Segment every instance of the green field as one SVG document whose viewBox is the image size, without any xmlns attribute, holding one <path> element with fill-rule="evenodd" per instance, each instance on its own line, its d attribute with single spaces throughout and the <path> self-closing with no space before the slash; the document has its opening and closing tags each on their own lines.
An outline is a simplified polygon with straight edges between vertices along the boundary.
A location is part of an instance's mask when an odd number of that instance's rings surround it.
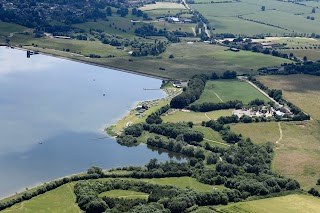
<svg viewBox="0 0 320 213">
<path fill-rule="evenodd" d="M 204 192 L 206 191 L 210 191 L 216 188 L 223 188 L 223 186 L 215 186 L 204 184 L 199 182 L 195 179 L 190 177 L 172 177 L 168 178 L 162 178 L 142 179 L 132 179 L 130 180 L 135 180 L 142 181 L 154 184 L 165 185 L 176 186 L 180 188 L 190 188 L 195 190 Z"/>
<path fill-rule="evenodd" d="M 75 201 L 77 201 L 73 192 L 73 183 L 69 183 L 59 187 L 58 188 L 40 195 L 33 198 L 27 201 L 24 201 L 13 206 L 0 212 L 3 213 L 31 213 L 35 212 L 40 213 L 48 213 L 46 212 L 55 213 L 63 213 L 61 212 L 70 213 L 77 213 L 81 212 L 78 206 Z"/>
<path fill-rule="evenodd" d="M 242 103 L 247 103 L 257 98 L 263 100 L 268 103 L 269 99 L 257 90 L 250 85 L 248 83 L 237 80 L 218 80 L 216 81 L 208 81 L 202 94 L 199 99 L 194 103 L 196 104 L 200 104 L 206 102 L 210 102 L 214 103 L 225 102 L 232 100 L 238 100 L 244 102 Z"/>
<path fill-rule="evenodd" d="M 306 195 L 287 195 L 287 196 L 271 198 L 239 203 L 234 204 L 230 204 L 226 206 L 217 208 L 218 212 L 223 213 L 286 213 L 284 212 L 291 213 L 303 213 L 318 212 L 320 208 L 320 199 L 312 196 Z"/>
<path fill-rule="evenodd" d="M 17 43 L 25 45 L 29 45 L 33 44 L 39 46 L 36 48 L 40 49 L 47 48 L 57 50 L 57 54 L 59 54 L 58 51 L 62 51 L 66 49 L 70 49 L 70 53 L 74 53 L 81 54 L 76 56 L 76 57 L 80 58 L 84 56 L 88 56 L 91 54 L 96 54 L 102 57 L 106 57 L 110 55 L 113 55 L 117 57 L 123 56 L 127 56 L 129 54 L 122 50 L 118 50 L 114 47 L 110 45 L 104 44 L 99 41 L 87 41 L 62 39 L 45 37 L 41 38 L 33 38 L 29 36 L 21 35 L 15 35 L 11 40 L 13 43 Z"/>
<path fill-rule="evenodd" d="M 148 198 L 148 194 L 141 192 L 134 191 L 128 190 L 113 190 L 105 192 L 104 192 L 99 195 L 99 196 L 104 197 L 104 196 L 108 197 L 117 198 L 134 199 L 138 199 L 138 198 L 142 199 L 146 199 Z"/>
<path fill-rule="evenodd" d="M 237 133 L 241 134 L 245 137 L 249 137 L 256 143 L 273 142 L 275 146 L 274 151 L 275 151 L 275 155 L 272 166 L 275 172 L 298 181 L 303 189 L 308 190 L 315 185 L 320 176 L 320 125 L 315 121 L 306 121 L 304 122 L 284 122 L 280 123 L 280 127 L 276 122 L 267 123 L 263 123 L 241 124 L 231 125 L 231 129 Z M 280 130 L 282 134 L 281 136 Z"/>
<path fill-rule="evenodd" d="M 10 34 L 11 33 L 22 32 L 26 30 L 27 30 L 27 28 L 16 24 L 4 22 L 0 21 L 0 36 L 9 36 Z"/>
<path fill-rule="evenodd" d="M 206 4 L 191 4 L 190 6 L 204 15 L 210 23 L 210 26 L 215 29 L 212 33 L 231 33 L 239 35 L 255 35 L 263 33 L 263 34 L 280 35 L 294 33 L 319 33 L 320 31 L 316 26 L 320 23 L 318 11 L 314 14 L 311 13 L 313 7 L 295 4 L 290 2 L 273 0 L 246 0 L 220 3 L 218 4 L 212 3 L 208 0 L 196 0 L 196 2 L 206 2 Z M 306 18 L 308 16 L 316 17 L 314 21 Z M 261 11 L 261 6 L 265 6 L 265 11 Z"/>
<path fill-rule="evenodd" d="M 197 74 L 210 74 L 214 72 L 221 74 L 227 70 L 235 70 L 239 74 L 249 73 L 256 74 L 256 70 L 262 67 L 274 66 L 278 66 L 283 63 L 290 63 L 290 60 L 263 54 L 246 51 L 235 52 L 227 51 L 226 47 L 215 45 L 211 45 L 199 42 L 191 44 L 183 43 L 175 43 L 170 45 L 164 53 L 157 57 L 147 56 L 149 57 L 133 57 L 123 51 L 110 46 L 96 43 L 96 44 L 89 41 L 74 41 L 77 42 L 87 42 L 80 46 L 76 46 L 70 51 L 84 51 L 84 53 L 90 53 L 99 45 L 107 50 L 108 52 L 103 51 L 103 49 L 96 50 L 107 56 L 110 54 L 118 54 L 111 58 L 89 58 L 65 52 L 61 52 L 48 49 L 38 48 L 33 49 L 60 56 L 60 55 L 68 57 L 112 67 L 127 69 L 143 73 L 174 79 L 188 79 Z M 52 47 L 55 46 L 59 50 L 70 47 L 73 42 L 64 44 L 65 41 L 60 41 L 47 40 L 51 43 L 45 43 L 42 39 L 38 40 L 32 38 L 20 37 L 16 37 L 13 44 L 27 44 L 38 43 L 44 46 Z M 173 59 L 168 58 L 171 54 L 175 55 Z M 158 69 L 163 67 L 165 70 Z"/>
<path fill-rule="evenodd" d="M 156 2 L 156 4 L 148 4 L 144 6 L 139 8 L 140 9 L 143 11 L 156 10 L 169 10 L 174 9 L 185 10 L 185 8 L 182 4 L 166 2 Z"/>
<path fill-rule="evenodd" d="M 280 137 L 280 133 L 278 124 L 275 122 L 270 122 L 266 123 L 252 123 L 248 124 L 240 123 L 232 125 L 230 125 L 231 129 L 235 132 L 242 135 L 247 138 L 250 138 L 254 143 L 261 144 L 268 142 L 270 142 L 275 143 Z"/>
<path fill-rule="evenodd" d="M 186 111 L 188 112 L 181 111 L 177 111 L 172 114 L 164 115 L 160 117 L 166 122 L 186 122 L 190 121 L 196 124 L 198 123 L 199 124 L 203 121 L 215 120 L 222 116 L 229 116 L 232 114 L 232 110 L 220 110 L 216 111 L 209 112 L 205 113 L 199 112 Z"/>
</svg>

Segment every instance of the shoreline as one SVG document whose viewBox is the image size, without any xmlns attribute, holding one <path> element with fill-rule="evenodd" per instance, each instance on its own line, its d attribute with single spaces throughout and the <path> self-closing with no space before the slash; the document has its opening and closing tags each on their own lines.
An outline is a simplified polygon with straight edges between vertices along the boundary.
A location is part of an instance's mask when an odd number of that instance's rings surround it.
<svg viewBox="0 0 320 213">
<path fill-rule="evenodd" d="M 23 51 L 27 51 L 31 50 L 32 51 L 36 51 L 43 55 L 49 56 L 57 58 L 71 61 L 85 64 L 99 67 L 104 68 L 111 69 L 117 71 L 133 74 L 139 75 L 141 76 L 153 78 L 161 80 L 174 80 L 158 75 L 145 73 L 133 70 L 123 68 L 115 67 L 110 65 L 106 65 L 94 62 L 69 57 L 60 55 L 59 54 L 49 53 L 39 50 L 33 50 L 29 49 L 25 46 L 21 47 L 15 45 L 10 47 L 14 47 L 14 49 L 22 50 Z M 51 50 L 56 50 L 54 49 L 48 49 Z"/>
</svg>

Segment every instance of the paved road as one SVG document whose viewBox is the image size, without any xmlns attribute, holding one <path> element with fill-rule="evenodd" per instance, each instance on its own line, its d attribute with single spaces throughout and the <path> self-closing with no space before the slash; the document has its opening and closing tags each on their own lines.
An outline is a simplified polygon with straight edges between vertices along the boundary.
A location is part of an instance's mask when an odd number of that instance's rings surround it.
<svg viewBox="0 0 320 213">
<path fill-rule="evenodd" d="M 186 2 L 186 0 L 182 0 L 182 2 L 186 8 L 187 9 L 192 12 L 193 12 L 193 11 Z M 206 24 L 204 23 L 203 22 L 204 26 L 205 32 L 210 39 L 210 33 L 208 29 Z"/>
</svg>

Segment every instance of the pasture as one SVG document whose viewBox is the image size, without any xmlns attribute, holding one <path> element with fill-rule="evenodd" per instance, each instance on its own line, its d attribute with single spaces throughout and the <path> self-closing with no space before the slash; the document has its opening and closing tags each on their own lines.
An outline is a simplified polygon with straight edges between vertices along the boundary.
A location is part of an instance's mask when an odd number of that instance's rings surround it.
<svg viewBox="0 0 320 213">
<path fill-rule="evenodd" d="M 272 0 L 248 0 L 224 2 L 218 4 L 216 3 L 212 3 L 208 0 L 196 0 L 196 3 L 204 2 L 206 4 L 191 4 L 190 6 L 204 15 L 209 20 L 211 28 L 216 28 L 211 32 L 216 33 L 231 33 L 239 35 L 254 35 L 261 34 L 280 35 L 296 33 L 308 34 L 315 33 L 319 33 L 320 31 L 316 26 L 319 24 L 318 12 L 316 9 L 316 13 L 312 13 L 312 8 L 318 6 L 296 4 L 291 2 Z M 308 1 L 301 4 L 312 4 L 316 5 L 317 3 Z M 307 16 L 311 16 L 315 17 L 315 20 L 307 19 Z M 265 6 L 265 11 L 262 11 L 262 6 Z"/>
<path fill-rule="evenodd" d="M 23 26 L 11 23 L 4 22 L 0 21 L 0 36 L 9 36 L 11 33 L 22 32 L 26 30 L 27 30 L 27 28 Z"/>
<path fill-rule="evenodd" d="M 236 133 L 241 134 L 246 138 L 250 138 L 254 143 L 258 144 L 262 144 L 268 142 L 270 142 L 275 143 L 280 137 L 280 133 L 278 125 L 276 122 L 270 122 L 266 123 L 251 123 L 247 124 L 241 123 L 230 125 L 232 131 Z"/>
<path fill-rule="evenodd" d="M 130 178 L 130 180 L 138 181 L 142 181 L 154 184 L 164 185 L 175 186 L 181 188 L 189 188 L 194 190 L 203 192 L 212 190 L 215 188 L 223 188 L 223 186 L 214 186 L 206 184 L 201 183 L 196 180 L 196 179 L 189 177 L 171 177 L 169 178 L 162 178 L 142 179 L 134 179 Z"/>
<path fill-rule="evenodd" d="M 233 100 L 237 100 L 241 101 L 246 104 L 253 100 L 258 98 L 267 102 L 270 100 L 257 90 L 247 83 L 237 80 L 216 80 L 212 81 L 207 81 L 205 88 L 202 94 L 199 99 L 194 104 L 200 104 L 206 102 L 212 102 L 214 103 L 225 102 Z"/>
<path fill-rule="evenodd" d="M 100 41 L 88 41 L 69 39 L 62 39 L 46 37 L 36 39 L 29 36 L 21 35 L 16 35 L 12 38 L 12 42 L 21 44 L 25 45 L 29 45 L 33 44 L 38 46 L 36 47 L 41 49 L 43 48 L 56 50 L 61 51 L 69 49 L 69 52 L 79 54 L 78 56 L 81 57 L 81 55 L 88 56 L 91 54 L 96 54 L 102 57 L 108 57 L 109 55 L 113 55 L 117 57 L 125 56 L 129 54 L 122 50 L 118 50 L 114 47 L 110 45 L 101 43 Z"/>
<path fill-rule="evenodd" d="M 148 194 L 141 192 L 134 191 L 128 190 L 112 190 L 104 192 L 99 195 L 101 197 L 105 197 L 103 196 L 114 198 L 134 199 L 148 199 Z"/>
<path fill-rule="evenodd" d="M 73 183 L 69 183 L 59 187 L 53 190 L 37 196 L 27 201 L 24 201 L 13 206 L 0 212 L 3 213 L 30 213 L 34 212 L 41 213 L 48 213 L 46 212 L 55 213 L 77 213 L 81 212 L 76 202 L 76 198 L 73 192 Z"/>
<path fill-rule="evenodd" d="M 183 4 L 167 2 L 156 2 L 156 4 L 148 4 L 144 6 L 139 8 L 140 9 L 143 11 L 156 10 L 169 10 L 174 9 L 185 10 L 185 8 Z"/>
<path fill-rule="evenodd" d="M 320 208 L 320 199 L 312 196 L 306 195 L 295 194 L 279 197 L 270 198 L 245 202 L 236 203 L 234 204 L 230 204 L 226 206 L 218 207 L 217 212 L 224 213 L 249 213 L 247 212 L 254 213 L 282 213 L 286 212 L 295 213 L 301 213 L 318 212 Z"/>
<path fill-rule="evenodd" d="M 181 122 L 186 122 L 190 121 L 194 123 L 195 124 L 199 124 L 203 121 L 215 120 L 222 116 L 229 116 L 232 114 L 232 110 L 217 110 L 219 111 L 215 111 L 204 113 L 200 112 L 184 111 L 177 111 L 161 116 L 164 122 L 174 122 L 172 123 Z"/>
<path fill-rule="evenodd" d="M 320 86 L 320 77 L 316 76 L 306 75 L 290 75 L 286 76 L 264 76 L 258 77 L 259 80 L 270 88 L 277 89 L 281 89 L 283 92 L 284 98 L 293 103 L 309 114 L 312 118 L 316 120 L 320 120 L 320 89 L 319 84 Z"/>
<path fill-rule="evenodd" d="M 320 125 L 315 121 L 305 121 L 303 122 L 281 122 L 280 125 L 274 122 L 268 123 L 237 124 L 231 125 L 231 129 L 236 133 L 241 134 L 245 137 L 250 137 L 254 143 L 264 143 L 269 141 L 275 144 L 275 156 L 273 160 L 272 167 L 273 171 L 296 180 L 300 183 L 302 188 L 308 190 L 315 185 L 316 181 L 320 176 Z"/>
</svg>

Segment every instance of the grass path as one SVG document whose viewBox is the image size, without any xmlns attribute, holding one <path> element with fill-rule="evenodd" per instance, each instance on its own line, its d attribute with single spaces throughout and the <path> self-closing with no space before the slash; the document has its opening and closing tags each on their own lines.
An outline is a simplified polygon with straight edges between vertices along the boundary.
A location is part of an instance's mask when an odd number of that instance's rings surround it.
<svg viewBox="0 0 320 213">
<path fill-rule="evenodd" d="M 283 136 L 282 127 L 281 129 L 281 124 L 282 123 L 278 122 L 279 131 L 280 135 L 278 140 L 275 142 L 278 143 L 282 140 Z"/>
<path fill-rule="evenodd" d="M 209 141 L 223 145 L 227 146 L 231 146 L 228 144 L 217 141 L 212 140 L 205 138 L 202 139 Z"/>
<path fill-rule="evenodd" d="M 216 92 L 214 92 L 214 93 L 218 99 L 222 102 L 224 102 Z"/>
<path fill-rule="evenodd" d="M 205 115 L 209 120 L 212 120 L 207 114 L 206 112 Z"/>
</svg>

